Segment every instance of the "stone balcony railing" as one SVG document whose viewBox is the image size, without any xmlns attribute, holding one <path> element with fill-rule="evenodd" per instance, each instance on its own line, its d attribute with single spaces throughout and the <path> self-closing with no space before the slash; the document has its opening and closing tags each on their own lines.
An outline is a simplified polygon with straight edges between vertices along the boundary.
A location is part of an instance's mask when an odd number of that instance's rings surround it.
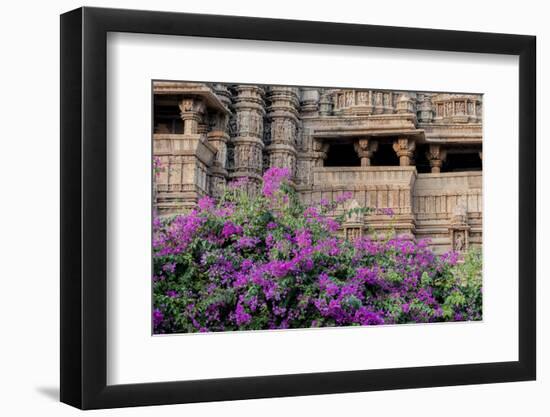
<svg viewBox="0 0 550 417">
<path fill-rule="evenodd" d="M 210 166 L 217 151 L 215 147 L 208 142 L 205 135 L 193 134 L 155 133 L 153 136 L 153 152 L 155 156 L 182 155 L 191 155 L 196 157 L 206 165 Z"/>
<path fill-rule="evenodd" d="M 333 93 L 333 110 L 335 115 L 344 114 L 390 114 L 395 113 L 398 94 L 394 92 L 387 91 L 365 90 L 335 90 Z"/>
<path fill-rule="evenodd" d="M 440 192 L 473 189 L 482 189 L 482 171 L 466 171 L 464 172 L 452 172 L 432 174 L 418 174 L 416 182 L 416 187 L 418 191 L 436 190 Z"/>
<path fill-rule="evenodd" d="M 424 215 L 429 216 L 439 214 L 448 216 L 454 211 L 457 206 L 462 206 L 466 213 L 478 213 L 482 212 L 482 172 L 463 172 L 431 174 L 418 174 L 415 185 L 414 196 L 414 211 L 419 215 Z"/>
<path fill-rule="evenodd" d="M 161 169 L 155 180 L 158 202 L 159 213 L 173 213 L 193 205 L 200 196 L 209 193 L 208 171 L 214 160 L 216 153 L 216 148 L 208 142 L 205 135 L 197 134 L 180 134 L 154 133 L 153 138 L 153 155 L 159 159 Z"/>
<path fill-rule="evenodd" d="M 435 113 L 434 121 L 448 123 L 472 123 L 481 122 L 482 115 L 481 96 L 472 94 L 449 94 L 443 93 L 441 94 L 437 94 L 432 97 L 432 103 Z"/>
<path fill-rule="evenodd" d="M 343 187 L 347 188 L 354 187 L 360 187 L 370 185 L 385 185 L 392 184 L 404 186 L 412 186 L 416 175 L 416 171 L 415 167 L 409 166 L 395 166 L 375 167 L 371 166 L 369 167 L 316 167 L 313 171 L 313 184 L 314 188 L 321 187 Z"/>
<path fill-rule="evenodd" d="M 313 185 L 312 190 L 303 194 L 304 202 L 315 204 L 324 199 L 331 201 L 337 201 L 342 193 L 351 192 L 351 200 L 355 200 L 359 206 L 380 209 L 392 208 L 396 214 L 410 214 L 412 210 L 412 190 L 416 176 L 416 168 L 409 166 L 386 167 L 318 167 L 313 169 Z"/>
<path fill-rule="evenodd" d="M 462 206 L 468 213 L 482 213 L 482 172 L 465 172 L 430 174 L 417 174 L 415 167 L 386 166 L 381 167 L 318 167 L 313 170 L 313 188 L 305 198 L 306 202 L 316 203 L 322 198 L 329 200 L 335 200 L 344 192 L 352 192 L 352 199 L 357 201 L 359 205 L 376 208 L 391 208 L 397 213 L 414 213 L 424 218 L 449 218 L 458 205 Z"/>
</svg>

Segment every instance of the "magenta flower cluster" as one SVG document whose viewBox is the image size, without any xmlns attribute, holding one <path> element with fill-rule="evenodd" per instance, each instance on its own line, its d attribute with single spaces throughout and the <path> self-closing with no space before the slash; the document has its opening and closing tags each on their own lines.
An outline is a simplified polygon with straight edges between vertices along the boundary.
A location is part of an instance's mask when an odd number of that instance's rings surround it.
<svg viewBox="0 0 550 417">
<path fill-rule="evenodd" d="M 458 254 L 452 253 L 436 256 L 424 241 L 417 242 L 398 236 L 379 240 L 363 237 L 351 242 L 339 237 L 338 232 L 342 218 L 334 215 L 335 207 L 351 196 L 344 195 L 335 202 L 322 201 L 316 206 L 303 207 L 288 185 L 289 170 L 281 168 L 271 168 L 265 172 L 261 196 L 248 198 L 240 185 L 230 184 L 220 201 L 205 197 L 199 201 L 196 209 L 187 214 L 167 219 L 155 218 L 153 242 L 154 259 L 152 324 L 156 333 L 196 332 L 414 323 L 481 319 L 481 287 L 457 272 L 460 268 Z M 390 216 L 394 213 L 388 210 L 381 213 Z"/>
</svg>

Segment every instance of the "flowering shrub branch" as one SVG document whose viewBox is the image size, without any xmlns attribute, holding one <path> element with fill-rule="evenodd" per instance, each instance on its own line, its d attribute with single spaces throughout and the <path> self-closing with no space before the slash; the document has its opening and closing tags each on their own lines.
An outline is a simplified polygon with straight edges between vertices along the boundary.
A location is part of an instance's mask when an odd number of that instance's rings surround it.
<svg viewBox="0 0 550 417">
<path fill-rule="evenodd" d="M 481 256 L 475 253 L 469 254 L 463 263 L 458 263 L 458 254 L 451 252 L 437 257 L 424 241 L 414 242 L 397 236 L 381 241 L 363 237 L 351 242 L 338 237 L 337 231 L 348 212 L 336 218 L 332 215 L 336 207 L 350 196 L 344 195 L 335 202 L 321 201 L 319 205 L 304 208 L 288 183 L 289 171 L 282 168 L 272 168 L 265 172 L 261 195 L 254 198 L 247 197 L 243 179 L 229 185 L 219 203 L 208 197 L 201 198 L 196 209 L 185 215 L 154 219 L 153 327 L 155 333 L 196 332 L 416 323 L 481 319 Z M 381 214 L 393 215 L 389 210 Z"/>
</svg>

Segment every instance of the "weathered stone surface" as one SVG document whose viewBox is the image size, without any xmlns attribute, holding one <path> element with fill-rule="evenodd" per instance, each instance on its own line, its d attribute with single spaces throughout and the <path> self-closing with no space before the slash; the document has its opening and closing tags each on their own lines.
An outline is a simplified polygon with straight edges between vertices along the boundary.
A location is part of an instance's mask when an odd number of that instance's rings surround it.
<svg viewBox="0 0 550 417">
<path fill-rule="evenodd" d="M 352 192 L 352 207 L 369 207 L 377 209 L 373 214 L 355 216 L 343 225 L 342 234 L 351 239 L 369 233 L 379 234 L 393 231 L 417 238 L 430 238 L 433 249 L 465 251 L 469 246 L 482 244 L 482 95 L 462 94 L 272 86 L 182 82 L 154 82 L 154 120 L 153 151 L 162 167 L 155 180 L 155 206 L 160 215 L 186 212 L 204 195 L 220 196 L 229 180 L 246 178 L 249 193 L 257 192 L 262 173 L 270 166 L 287 167 L 292 174 L 292 182 L 304 204 L 314 204 L 322 199 L 334 200 L 344 192 Z M 341 166 L 330 160 L 331 149 L 344 149 L 353 155 L 338 155 Z M 395 214 L 389 217 L 387 208 Z"/>
</svg>

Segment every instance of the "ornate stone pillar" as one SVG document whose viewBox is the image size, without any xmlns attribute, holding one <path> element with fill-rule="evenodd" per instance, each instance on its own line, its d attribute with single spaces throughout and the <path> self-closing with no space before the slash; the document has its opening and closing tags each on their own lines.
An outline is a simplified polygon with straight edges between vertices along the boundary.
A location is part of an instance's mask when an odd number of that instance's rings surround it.
<svg viewBox="0 0 550 417">
<path fill-rule="evenodd" d="M 231 175 L 232 178 L 247 178 L 250 186 L 249 191 L 253 194 L 257 189 L 260 183 L 262 174 L 263 130 L 263 118 L 265 114 L 263 97 L 264 91 L 261 87 L 254 85 L 238 85 L 236 88 L 237 95 L 235 99 L 234 109 L 236 116 L 236 136 L 234 140 L 234 171 Z"/>
<path fill-rule="evenodd" d="M 441 173 L 441 167 L 443 162 L 446 158 L 446 150 L 442 149 L 441 145 L 430 145 L 427 153 L 426 151 L 426 156 L 430 164 L 431 169 L 431 173 Z"/>
<path fill-rule="evenodd" d="M 206 120 L 205 121 L 204 118 L 198 123 L 197 130 L 197 132 L 203 139 L 206 138 L 206 135 L 208 132 L 209 127 Z"/>
<path fill-rule="evenodd" d="M 180 101 L 178 105 L 180 109 L 180 116 L 183 122 L 184 130 L 184 135 L 195 134 L 199 134 L 199 123 L 202 122 L 204 113 L 206 108 L 204 103 L 202 100 L 198 100 L 191 98 L 185 98 Z"/>
<path fill-rule="evenodd" d="M 313 146 L 313 154 L 315 161 L 315 166 L 320 167 L 324 166 L 324 162 L 328 156 L 329 144 L 321 140 L 314 139 Z"/>
<path fill-rule="evenodd" d="M 229 114 L 218 113 L 213 116 L 211 120 L 211 130 L 207 134 L 208 141 L 216 150 L 215 158 L 210 168 L 211 182 L 210 188 L 212 196 L 216 198 L 221 197 L 224 191 L 228 174 L 227 169 L 227 143 L 229 139 L 228 128 Z"/>
<path fill-rule="evenodd" d="M 228 88 L 226 84 L 213 84 L 213 89 L 216 94 L 226 108 L 229 109 L 231 105 L 231 93 Z"/>
<path fill-rule="evenodd" d="M 378 141 L 367 138 L 363 138 L 365 139 L 360 139 L 354 143 L 354 147 L 358 155 L 361 160 L 361 166 L 363 167 L 370 166 L 371 162 L 370 161 L 373 155 L 378 149 Z"/>
<path fill-rule="evenodd" d="M 268 96 L 270 103 L 267 115 L 271 123 L 271 142 L 266 149 L 269 159 L 269 165 L 273 167 L 288 168 L 291 174 L 291 178 L 294 179 L 296 171 L 296 138 L 298 123 L 298 107 L 299 109 L 298 89 L 290 87 L 271 87 Z"/>
<path fill-rule="evenodd" d="M 400 166 L 409 166 L 414 155 L 415 146 L 415 141 L 406 137 L 400 138 L 394 141 L 393 148 L 399 158 Z"/>
</svg>

